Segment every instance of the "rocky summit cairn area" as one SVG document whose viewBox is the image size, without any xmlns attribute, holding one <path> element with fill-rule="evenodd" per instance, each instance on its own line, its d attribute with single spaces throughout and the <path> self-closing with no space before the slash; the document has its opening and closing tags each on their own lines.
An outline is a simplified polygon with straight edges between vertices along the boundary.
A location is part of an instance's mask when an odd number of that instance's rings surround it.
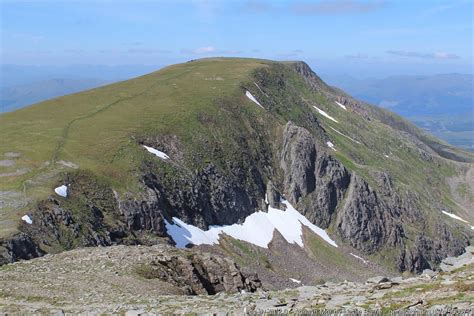
<svg viewBox="0 0 474 316">
<path fill-rule="evenodd" d="M 59 314 L 94 313 L 111 313 L 131 315 L 141 314 L 188 313 L 206 314 L 231 313 L 239 315 L 278 312 L 289 313 L 319 311 L 362 313 L 368 312 L 379 313 L 397 312 L 402 313 L 428 313 L 458 315 L 472 315 L 474 303 L 474 246 L 467 247 L 465 253 L 458 257 L 450 257 L 444 260 L 439 271 L 426 270 L 420 275 L 407 275 L 403 277 L 373 277 L 363 283 L 349 282 L 328 282 L 313 287 L 295 283 L 295 288 L 269 292 L 260 282 L 257 275 L 241 270 L 238 265 L 228 259 L 191 250 L 180 250 L 169 246 L 159 245 L 155 246 L 120 246 L 79 249 L 25 261 L 20 261 L 0 267 L 0 310 L 3 314 L 26 313 L 55 313 Z"/>
</svg>

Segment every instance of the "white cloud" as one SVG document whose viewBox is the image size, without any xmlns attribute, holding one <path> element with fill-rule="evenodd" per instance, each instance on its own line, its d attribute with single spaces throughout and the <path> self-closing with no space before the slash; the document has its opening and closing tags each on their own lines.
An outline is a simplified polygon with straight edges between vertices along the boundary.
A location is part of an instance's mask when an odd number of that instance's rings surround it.
<svg viewBox="0 0 474 316">
<path fill-rule="evenodd" d="M 386 53 L 397 56 L 404 57 L 416 58 L 431 59 L 447 60 L 448 59 L 458 59 L 459 57 L 458 55 L 450 53 L 444 52 L 424 53 L 408 51 L 400 50 L 390 50 L 386 52 Z"/>
<path fill-rule="evenodd" d="M 211 46 L 203 46 L 205 47 L 200 47 L 193 50 L 192 52 L 195 54 L 204 54 L 211 53 L 216 51 L 215 47 Z"/>
</svg>

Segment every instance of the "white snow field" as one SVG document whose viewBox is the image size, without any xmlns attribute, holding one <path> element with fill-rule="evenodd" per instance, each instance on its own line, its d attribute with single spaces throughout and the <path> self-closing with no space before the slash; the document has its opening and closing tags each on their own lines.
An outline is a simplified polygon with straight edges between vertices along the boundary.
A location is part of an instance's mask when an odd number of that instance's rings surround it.
<svg viewBox="0 0 474 316">
<path fill-rule="evenodd" d="M 350 253 L 350 255 L 360 260 L 365 264 L 368 264 L 368 261 L 367 261 L 361 257 L 352 253 Z"/>
<path fill-rule="evenodd" d="M 246 96 L 252 101 L 258 105 L 262 108 L 264 108 L 256 99 L 249 91 L 246 91 Z"/>
<path fill-rule="evenodd" d="M 329 127 L 337 133 L 341 135 L 358 144 L 362 144 L 360 142 L 346 135 L 334 128 L 330 126 Z"/>
<path fill-rule="evenodd" d="M 326 143 L 328 147 L 334 150 L 335 151 L 337 151 L 335 148 L 334 144 L 332 142 L 328 141 Z"/>
<path fill-rule="evenodd" d="M 67 197 L 68 192 L 66 191 L 68 191 L 68 187 L 66 185 L 62 185 L 58 187 L 57 187 L 54 189 L 55 193 L 59 195 L 59 196 L 66 197 Z"/>
<path fill-rule="evenodd" d="M 183 248 L 188 244 L 200 245 L 205 244 L 211 245 L 218 244 L 220 234 L 224 233 L 234 238 L 248 242 L 266 249 L 273 238 L 274 229 L 276 230 L 290 243 L 295 243 L 303 248 L 302 231 L 302 225 L 306 226 L 329 244 L 335 247 L 338 247 L 334 240 L 332 240 L 324 230 L 311 223 L 301 214 L 287 201 L 281 201 L 286 207 L 285 211 L 268 206 L 268 213 L 260 211 L 252 214 L 247 217 L 243 224 L 236 224 L 225 226 L 210 226 L 209 230 L 205 231 L 192 225 L 187 224 L 173 216 L 173 224 L 165 220 L 165 223 L 168 235 L 172 238 L 178 248 Z"/>
<path fill-rule="evenodd" d="M 21 217 L 22 220 L 26 222 L 26 223 L 31 225 L 33 223 L 32 220 L 28 215 L 25 215 Z"/>
<path fill-rule="evenodd" d="M 469 222 L 460 217 L 452 213 L 446 212 L 447 211 L 442 211 L 442 213 L 454 219 L 461 221 L 465 223 L 467 223 Z"/>
<path fill-rule="evenodd" d="M 289 280 L 295 283 L 300 284 L 301 282 L 302 281 L 293 278 L 289 278 Z"/>
<path fill-rule="evenodd" d="M 335 101 L 335 103 L 345 110 L 347 111 L 347 110 L 346 106 L 342 104 L 337 101 Z"/>
<path fill-rule="evenodd" d="M 155 148 L 144 145 L 142 146 L 149 152 L 164 160 L 170 159 L 170 157 L 166 154 L 163 152 L 156 149 Z"/>
<path fill-rule="evenodd" d="M 337 123 L 338 123 L 338 121 L 329 115 L 324 111 L 315 106 L 313 106 L 320 114 L 329 119 Z"/>
</svg>

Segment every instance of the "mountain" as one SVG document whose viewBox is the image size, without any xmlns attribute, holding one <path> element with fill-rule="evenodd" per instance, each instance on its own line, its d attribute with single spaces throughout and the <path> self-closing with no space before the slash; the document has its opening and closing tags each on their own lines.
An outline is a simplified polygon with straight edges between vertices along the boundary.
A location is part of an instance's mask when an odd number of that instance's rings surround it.
<svg viewBox="0 0 474 316">
<path fill-rule="evenodd" d="M 0 89 L 16 86 L 28 85 L 44 81 L 52 80 L 57 78 L 68 79 L 83 79 L 94 78 L 108 82 L 113 82 L 139 76 L 160 68 L 162 66 L 152 65 L 116 65 L 112 66 L 104 65 L 70 65 L 66 66 L 38 65 L 26 65 L 2 64 L 0 67 Z"/>
<path fill-rule="evenodd" d="M 399 114 L 407 117 L 425 115 L 452 115 L 461 114 L 472 111 L 474 97 L 473 93 L 474 81 L 474 75 L 462 74 L 438 74 L 440 75 L 422 76 L 393 76 L 381 79 L 374 78 L 358 79 L 348 76 L 324 76 L 328 83 L 338 87 L 346 91 L 358 99 L 390 109 Z"/>
<path fill-rule="evenodd" d="M 5 263 L 91 246 L 169 244 L 226 259 L 210 268 L 198 268 L 200 283 L 209 292 L 223 291 L 226 286 L 206 287 L 217 270 L 239 275 L 228 260 L 257 273 L 264 287 L 272 289 L 284 288 L 296 280 L 315 285 L 322 280 L 362 280 L 380 273 L 421 272 L 425 269 L 436 269 L 444 257 L 462 254 L 472 240 L 474 219 L 472 178 L 474 155 L 444 143 L 395 114 L 352 98 L 341 90 L 328 86 L 303 62 L 277 62 L 257 59 L 211 58 L 174 65 L 138 78 L 47 101 L 0 116 L 1 153 L 0 185 L 1 189 L 0 262 Z M 163 251 L 172 258 L 146 271 L 168 284 L 176 284 L 180 269 L 194 265 L 189 256 L 166 246 Z M 162 265 L 168 267 L 174 277 L 162 272 Z"/>
<path fill-rule="evenodd" d="M 474 75 L 462 74 L 440 74 L 428 76 L 396 76 L 380 79 L 375 78 L 359 79 L 344 75 L 323 75 L 329 84 L 339 87 L 359 99 L 391 110 L 407 118 L 420 127 L 453 145 L 474 151 Z"/>
<path fill-rule="evenodd" d="M 78 92 L 98 87 L 107 84 L 107 81 L 96 79 L 51 79 L 29 84 L 19 85 L 1 89 L 0 93 L 1 97 L 0 104 L 0 112 L 7 112 L 42 101 L 56 97 Z"/>
</svg>

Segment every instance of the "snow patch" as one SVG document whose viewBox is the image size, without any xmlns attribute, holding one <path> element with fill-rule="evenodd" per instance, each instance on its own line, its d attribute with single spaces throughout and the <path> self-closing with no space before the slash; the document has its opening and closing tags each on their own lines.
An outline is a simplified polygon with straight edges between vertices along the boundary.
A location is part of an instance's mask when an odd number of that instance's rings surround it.
<svg viewBox="0 0 474 316">
<path fill-rule="evenodd" d="M 337 101 L 335 101 L 335 103 L 345 110 L 347 111 L 347 110 L 346 106 L 342 104 Z"/>
<path fill-rule="evenodd" d="M 26 222 L 26 223 L 31 225 L 33 222 L 31 218 L 27 215 L 25 215 L 21 217 L 22 220 Z"/>
<path fill-rule="evenodd" d="M 328 147 L 334 150 L 335 151 L 337 151 L 335 148 L 334 144 L 332 142 L 328 141 L 326 143 Z"/>
<path fill-rule="evenodd" d="M 467 223 L 469 222 L 460 217 L 452 213 L 446 212 L 447 211 L 442 211 L 442 213 L 454 219 L 461 221 L 465 223 Z"/>
<path fill-rule="evenodd" d="M 368 263 L 368 261 L 367 261 L 361 257 L 356 255 L 352 253 L 350 253 L 350 255 L 360 260 L 365 264 L 367 265 Z"/>
<path fill-rule="evenodd" d="M 313 106 L 320 114 L 329 119 L 337 123 L 338 123 L 338 121 L 329 115 L 324 111 L 315 106 Z"/>
<path fill-rule="evenodd" d="M 220 234 L 224 233 L 234 238 L 248 242 L 266 249 L 273 238 L 274 229 L 279 231 L 284 238 L 290 243 L 295 243 L 303 248 L 302 231 L 302 225 L 306 226 L 328 243 L 334 247 L 338 247 L 325 231 L 310 222 L 301 214 L 287 201 L 281 201 L 286 207 L 285 211 L 268 206 L 268 212 L 259 211 L 248 216 L 245 220 L 243 224 L 236 224 L 224 226 L 211 226 L 205 231 L 192 225 L 187 224 L 175 217 L 172 218 L 173 224 L 165 220 L 165 224 L 168 234 L 173 240 L 178 248 L 183 248 L 188 244 L 200 245 L 203 244 L 213 245 L 218 243 Z"/>
<path fill-rule="evenodd" d="M 170 157 L 166 154 L 163 152 L 151 147 L 144 145 L 142 146 L 149 152 L 164 160 L 170 159 Z"/>
<path fill-rule="evenodd" d="M 330 128 L 340 135 L 345 137 L 354 142 L 358 144 L 362 144 L 360 142 L 346 135 L 334 128 L 330 126 L 328 127 Z"/>
<path fill-rule="evenodd" d="M 249 91 L 246 91 L 246 96 L 252 101 L 258 105 L 262 108 L 264 108 L 256 99 Z"/>
<path fill-rule="evenodd" d="M 269 205 L 267 204 L 269 204 L 268 198 L 268 196 L 266 193 L 265 195 L 265 204 Z"/>
<path fill-rule="evenodd" d="M 58 195 L 66 198 L 68 193 L 67 190 L 68 192 L 68 187 L 66 185 L 62 185 L 60 186 L 55 188 L 54 190 L 57 195 L 58 193 Z"/>
<path fill-rule="evenodd" d="M 260 88 L 256 82 L 254 82 L 255 86 L 259 89 L 259 91 L 267 97 L 269 96 Z"/>
<path fill-rule="evenodd" d="M 471 226 L 471 230 L 474 230 L 474 226 Z"/>
<path fill-rule="evenodd" d="M 72 162 L 68 161 L 60 160 L 61 161 L 57 161 L 57 163 L 63 165 L 63 166 L 75 169 L 78 169 L 79 167 L 78 165 Z"/>
<path fill-rule="evenodd" d="M 301 281 L 296 279 L 290 278 L 289 279 L 289 280 L 295 283 L 300 284 L 301 282 Z"/>
</svg>

